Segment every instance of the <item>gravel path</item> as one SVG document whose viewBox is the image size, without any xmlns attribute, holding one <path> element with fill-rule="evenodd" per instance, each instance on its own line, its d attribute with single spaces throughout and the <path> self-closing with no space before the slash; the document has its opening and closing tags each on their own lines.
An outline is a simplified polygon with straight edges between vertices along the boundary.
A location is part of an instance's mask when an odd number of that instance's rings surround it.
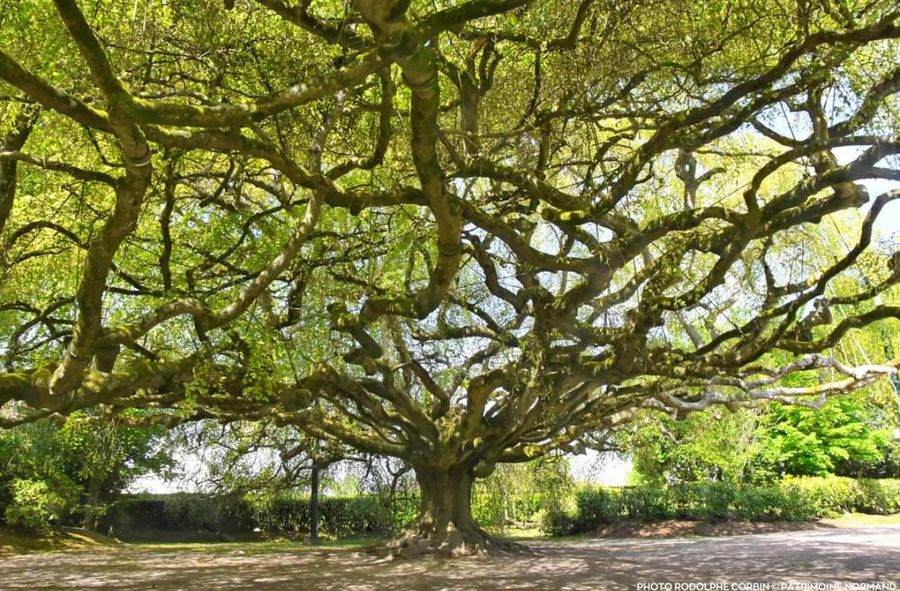
<svg viewBox="0 0 900 591">
<path fill-rule="evenodd" d="M 337 550 L 255 553 L 250 545 L 246 551 L 216 552 L 150 550 L 126 547 L 74 552 L 40 553 L 0 558 L 0 590 L 75 590 L 157 591 L 324 590 L 370 591 L 383 590 L 577 590 L 626 589 L 644 591 L 900 591 L 900 526 L 790 532 L 714 538 L 655 540 L 594 540 L 533 543 L 534 555 L 453 560 L 383 561 L 365 553 Z"/>
</svg>

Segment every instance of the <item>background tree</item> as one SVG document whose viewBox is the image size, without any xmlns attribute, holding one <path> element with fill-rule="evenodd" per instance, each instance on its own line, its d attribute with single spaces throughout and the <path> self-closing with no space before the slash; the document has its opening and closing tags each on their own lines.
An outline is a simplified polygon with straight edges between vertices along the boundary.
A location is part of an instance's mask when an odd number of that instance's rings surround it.
<svg viewBox="0 0 900 591">
<path fill-rule="evenodd" d="M 758 425 L 759 419 L 757 413 L 745 410 L 732 413 L 716 408 L 695 413 L 680 421 L 664 414 L 648 413 L 634 424 L 632 433 L 620 434 L 623 449 L 633 451 L 633 472 L 631 476 L 637 483 L 662 486 L 672 483 L 707 481 L 721 481 L 735 483 L 754 480 L 756 473 L 752 468 L 754 459 L 764 446 Z"/>
<path fill-rule="evenodd" d="M 60 424 L 46 419 L 0 432 L 0 506 L 5 506 L 5 518 L 8 523 L 22 525 L 36 529 L 45 529 L 52 524 L 70 523 L 77 517 L 85 527 L 95 529 L 109 506 L 128 485 L 141 476 L 154 473 L 164 474 L 172 465 L 161 427 L 131 428 L 116 417 L 101 417 L 84 412 L 74 413 Z M 135 411 L 128 411 L 124 418 L 134 416 Z"/>
<path fill-rule="evenodd" d="M 835 475 L 857 477 L 884 477 L 896 473 L 895 433 L 899 427 L 900 393 L 889 381 L 882 381 L 850 396 L 831 399 L 819 409 L 773 405 L 733 413 L 710 409 L 679 421 L 658 412 L 645 412 L 629 431 L 620 435 L 620 445 L 634 452 L 635 477 L 650 483 L 713 481 L 767 483 L 788 475 Z M 834 349 L 835 356 L 844 363 L 858 365 L 890 355 L 899 335 L 880 326 L 871 326 L 855 332 Z M 830 264 L 850 231 L 846 224 L 851 217 L 822 224 L 815 234 L 804 236 L 797 255 L 809 268 L 820 269 Z M 836 281 L 827 288 L 830 293 L 850 295 L 862 285 L 870 285 L 867 275 L 874 263 L 870 259 L 860 264 L 857 276 Z M 785 379 L 784 384 L 801 387 L 828 382 L 827 372 L 794 375 Z M 866 307 L 842 305 L 828 311 L 839 319 L 868 311 Z M 818 313 L 815 303 L 806 310 L 809 315 Z"/>
<path fill-rule="evenodd" d="M 290 426 L 276 427 L 269 422 L 262 421 L 253 423 L 242 422 L 222 424 L 211 421 L 203 421 L 182 428 L 176 435 L 176 448 L 181 455 L 196 460 L 197 473 L 190 477 L 199 488 L 208 490 L 220 498 L 247 499 L 256 504 L 265 504 L 282 497 L 308 492 L 310 507 L 310 539 L 314 541 L 318 538 L 319 497 L 323 482 L 328 485 L 330 468 L 341 462 L 361 461 L 368 469 L 373 459 L 366 457 L 351 457 L 352 450 L 340 445 L 323 443 Z"/>
<path fill-rule="evenodd" d="M 735 406 L 770 400 L 813 405 L 896 372 L 898 361 L 880 356 L 859 365 L 841 361 L 836 353 L 853 332 L 877 323 L 896 331 L 900 259 L 895 242 L 878 238 L 878 218 L 899 198 L 897 165 L 898 15 L 893 2 L 806 2 L 475 0 L 463 3 L 387 0 L 113 2 L 12 0 L 0 13 L 3 147 L 0 156 L 0 309 L 6 371 L 0 375 L 0 402 L 20 401 L 4 426 L 93 406 L 113 415 L 133 406 L 159 410 L 155 419 L 170 425 L 198 418 L 265 420 L 408 463 L 416 473 L 422 499 L 419 524 L 400 546 L 452 552 L 504 546 L 479 529 L 470 511 L 472 482 L 497 466 L 601 441 L 649 407 L 684 415 L 716 404 Z M 833 219 L 848 229 L 826 265 L 807 265 L 803 241 Z"/>
<path fill-rule="evenodd" d="M 833 475 L 860 478 L 895 477 L 898 468 L 894 433 L 898 427 L 895 408 L 891 412 L 867 399 L 869 391 L 851 396 L 832 399 L 819 410 L 773 405 L 752 411 L 742 410 L 735 413 L 711 409 L 694 414 L 681 421 L 659 414 L 648 415 L 635 424 L 636 430 L 622 437 L 623 448 L 633 450 L 635 476 L 640 483 L 655 484 L 714 481 L 736 483 L 771 483 L 787 476 L 820 476 Z"/>
</svg>

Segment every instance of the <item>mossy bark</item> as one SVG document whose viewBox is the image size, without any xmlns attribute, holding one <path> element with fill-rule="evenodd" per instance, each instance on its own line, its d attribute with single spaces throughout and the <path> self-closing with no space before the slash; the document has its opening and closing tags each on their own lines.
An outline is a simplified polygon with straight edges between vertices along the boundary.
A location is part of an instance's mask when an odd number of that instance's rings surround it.
<svg viewBox="0 0 900 591">
<path fill-rule="evenodd" d="M 474 520 L 471 507 L 472 491 L 475 477 L 470 467 L 465 465 L 456 465 L 448 467 L 419 467 L 415 470 L 420 492 L 420 503 L 418 520 L 414 528 L 388 545 L 394 556 L 411 557 L 426 554 L 451 557 L 488 553 L 509 552 L 524 549 L 520 545 L 499 539 L 485 532 Z"/>
</svg>

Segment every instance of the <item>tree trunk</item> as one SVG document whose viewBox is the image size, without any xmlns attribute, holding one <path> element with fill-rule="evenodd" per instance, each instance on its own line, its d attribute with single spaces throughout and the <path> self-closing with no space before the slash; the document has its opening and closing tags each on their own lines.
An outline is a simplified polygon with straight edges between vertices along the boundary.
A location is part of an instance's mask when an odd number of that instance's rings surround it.
<svg viewBox="0 0 900 591">
<path fill-rule="evenodd" d="M 311 544 L 315 544 L 319 542 L 318 530 L 319 512 L 319 488 L 320 480 L 319 467 L 318 463 L 314 461 L 312 466 L 311 475 L 310 513 L 310 529 L 309 540 Z"/>
<path fill-rule="evenodd" d="M 415 471 L 420 491 L 419 519 L 414 529 L 388 545 L 395 555 L 412 556 L 423 554 L 435 554 L 445 556 L 457 556 L 482 553 L 507 552 L 522 548 L 516 544 L 500 540 L 484 532 L 473 519 L 471 511 L 471 492 L 475 477 L 467 466 L 458 465 L 449 467 L 416 467 Z"/>
<path fill-rule="evenodd" d="M 89 482 L 87 498 L 84 515 L 82 522 L 82 527 L 96 532 L 99 528 L 101 498 L 101 484 L 97 478 L 91 478 Z"/>
</svg>

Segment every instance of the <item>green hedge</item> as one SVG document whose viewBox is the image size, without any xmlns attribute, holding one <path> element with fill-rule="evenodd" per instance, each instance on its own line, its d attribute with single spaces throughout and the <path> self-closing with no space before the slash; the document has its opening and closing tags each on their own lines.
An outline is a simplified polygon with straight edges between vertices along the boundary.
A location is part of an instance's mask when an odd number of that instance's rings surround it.
<svg viewBox="0 0 900 591">
<path fill-rule="evenodd" d="M 755 521 L 796 521 L 835 516 L 847 512 L 888 514 L 900 512 L 900 479 L 860 480 L 837 477 L 820 478 L 805 477 L 787 479 L 779 484 L 769 486 L 735 485 L 717 482 L 684 484 L 668 487 L 633 487 L 619 488 L 585 487 L 576 492 L 576 514 L 568 520 L 573 531 L 589 531 L 599 526 L 627 519 L 636 520 L 684 519 L 707 521 L 726 520 Z M 560 518 L 551 533 L 563 533 L 558 526 L 566 521 Z"/>
<path fill-rule="evenodd" d="M 325 534 L 341 537 L 364 533 L 379 532 L 385 533 L 402 529 L 414 519 L 417 499 L 399 498 L 390 503 L 376 496 L 360 496 L 343 498 L 321 498 L 319 504 L 319 530 Z M 308 532 L 310 528 L 310 507 L 308 498 L 279 499 L 261 506 L 251 508 L 252 520 L 257 528 L 269 532 Z"/>
<path fill-rule="evenodd" d="M 862 480 L 835 477 L 821 478 L 790 478 L 773 486 L 737 486 L 724 483 L 694 483 L 668 487 L 582 488 L 576 492 L 576 509 L 574 515 L 557 508 L 543 508 L 542 526 L 547 533 L 558 535 L 579 531 L 590 531 L 602 525 L 627 519 L 636 520 L 685 519 L 704 521 L 731 520 L 751 521 L 807 520 L 850 512 L 885 514 L 900 512 L 900 479 Z M 309 532 L 309 503 L 307 498 L 278 499 L 262 505 L 195 494 L 125 496 L 111 511 L 107 525 L 115 534 L 127 537 L 131 532 L 149 529 L 206 531 L 225 533 L 258 529 L 272 534 Z M 386 533 L 396 532 L 413 524 L 419 500 L 414 495 L 389 501 L 376 495 L 343 498 L 323 498 L 320 502 L 320 531 L 324 534 L 339 537 L 373 532 Z M 489 525 L 492 507 L 477 498 L 472 511 Z M 523 513 L 538 514 L 537 504 L 529 498 L 529 506 L 522 509 Z"/>
<path fill-rule="evenodd" d="M 140 495 L 124 497 L 116 502 L 104 526 L 113 533 L 127 538 L 131 534 L 146 530 L 197 531 L 226 533 L 259 530 L 270 533 L 304 533 L 310 530 L 309 498 L 282 498 L 262 504 L 208 495 L 180 493 L 167 495 Z M 326 535 L 339 537 L 376 532 L 386 533 L 399 530 L 411 524 L 416 514 L 418 499 L 414 497 L 395 498 L 390 502 L 374 495 L 342 498 L 323 497 L 319 503 L 319 531 Z"/>
<path fill-rule="evenodd" d="M 259 530 L 270 533 L 285 533 L 308 532 L 310 528 L 309 499 L 304 497 L 281 498 L 261 503 L 190 493 L 178 493 L 165 495 L 143 495 L 125 496 L 117 502 L 104 523 L 104 528 L 127 538 L 130 532 L 146 530 L 185 530 L 226 533 Z M 322 497 L 319 506 L 319 531 L 326 535 L 340 537 L 372 532 L 390 533 L 399 531 L 412 525 L 416 519 L 419 499 L 415 494 L 389 500 L 379 496 L 337 497 Z M 481 525 L 499 526 L 506 525 L 505 509 L 492 497 L 482 493 L 473 498 L 473 516 Z M 516 500 L 517 504 L 513 509 L 518 518 L 531 519 L 541 509 L 539 499 L 532 495 Z"/>
<path fill-rule="evenodd" d="M 810 509 L 817 516 L 831 516 L 847 512 L 857 512 L 875 514 L 891 514 L 900 512 L 900 479 L 858 479 L 831 477 L 810 477 L 787 480 L 782 485 L 792 489 L 809 503 Z"/>
</svg>

